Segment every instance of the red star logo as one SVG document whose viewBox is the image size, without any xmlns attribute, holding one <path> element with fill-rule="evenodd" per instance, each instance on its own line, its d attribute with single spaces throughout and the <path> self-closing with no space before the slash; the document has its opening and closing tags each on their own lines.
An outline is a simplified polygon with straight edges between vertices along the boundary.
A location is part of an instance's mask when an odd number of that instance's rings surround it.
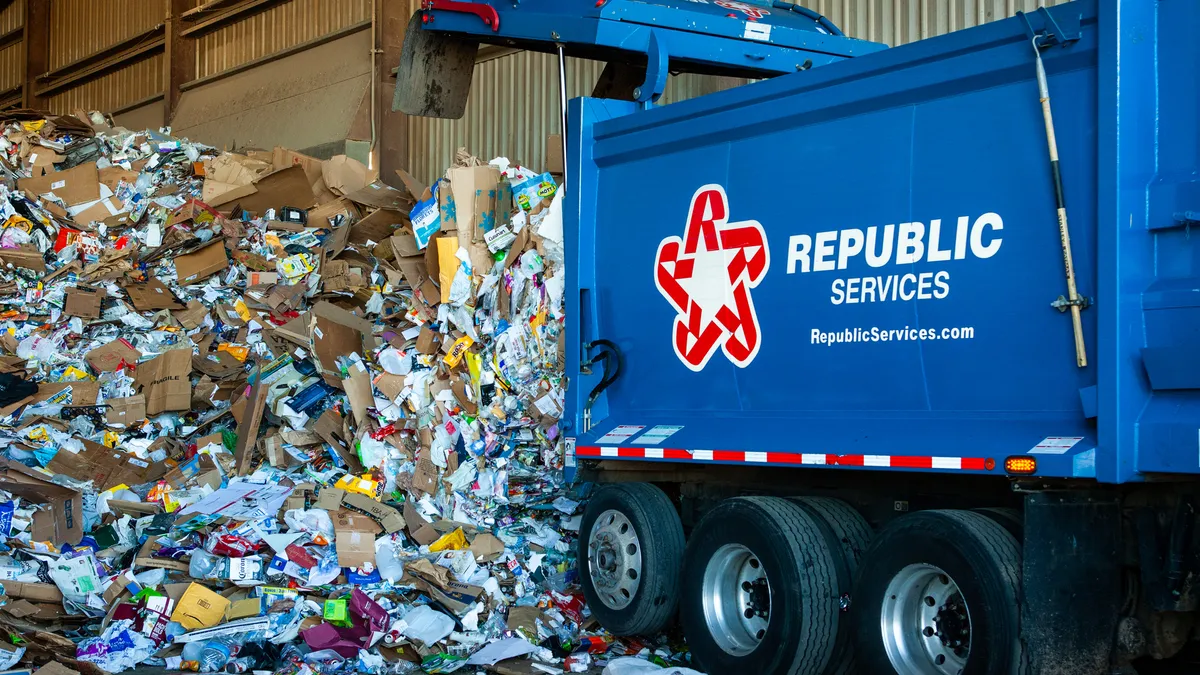
<svg viewBox="0 0 1200 675">
<path fill-rule="evenodd" d="M 721 7 L 732 10 L 739 11 L 743 13 L 752 20 L 758 20 L 769 14 L 769 10 L 762 8 L 749 5 L 745 3 L 728 0 L 716 0 L 715 4 Z"/>
<path fill-rule="evenodd" d="M 700 188 L 692 198 L 684 237 L 672 236 L 661 241 L 656 255 L 655 280 L 659 291 L 677 311 L 673 329 L 673 347 L 680 360 L 693 371 L 701 371 L 719 346 L 733 364 L 744 368 L 756 357 L 761 341 L 759 325 L 750 293 L 765 276 L 769 266 L 769 253 L 763 227 L 756 221 L 728 222 L 729 206 L 723 186 L 712 184 Z"/>
</svg>

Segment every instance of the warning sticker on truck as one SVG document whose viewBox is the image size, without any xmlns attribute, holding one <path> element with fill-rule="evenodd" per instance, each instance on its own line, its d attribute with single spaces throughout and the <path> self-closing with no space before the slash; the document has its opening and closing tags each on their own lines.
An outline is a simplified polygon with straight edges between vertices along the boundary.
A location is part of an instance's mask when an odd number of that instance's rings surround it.
<svg viewBox="0 0 1200 675">
<path fill-rule="evenodd" d="M 657 445 L 684 428 L 681 426 L 657 425 L 648 430 L 637 439 L 636 445 Z"/>
<path fill-rule="evenodd" d="M 594 442 L 599 445 L 620 445 L 625 444 L 634 436 L 646 427 L 642 425 L 620 425 Z"/>
<path fill-rule="evenodd" d="M 762 23 L 746 22 L 743 37 L 746 39 L 750 39 L 762 41 L 770 41 L 772 25 Z"/>
<path fill-rule="evenodd" d="M 1078 443 L 1083 440 L 1083 437 L 1046 437 L 1026 454 L 1050 454 L 1059 455 L 1064 454 Z"/>
</svg>

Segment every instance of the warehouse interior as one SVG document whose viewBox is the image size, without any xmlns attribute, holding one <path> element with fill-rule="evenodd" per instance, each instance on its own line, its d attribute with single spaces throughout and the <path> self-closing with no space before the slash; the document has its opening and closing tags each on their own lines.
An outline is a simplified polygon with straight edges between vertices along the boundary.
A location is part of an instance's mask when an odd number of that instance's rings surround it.
<svg viewBox="0 0 1200 675">
<path fill-rule="evenodd" d="M 557 133 L 557 66 L 552 56 L 493 48 L 480 50 L 468 113 L 462 120 L 409 119 L 390 110 L 404 28 L 421 0 L 0 0 L 0 108 L 42 108 L 58 113 L 97 109 L 113 115 L 118 123 L 134 129 L 170 126 L 179 134 L 226 150 L 288 146 L 322 158 L 344 153 L 378 165 L 384 180 L 395 181 L 394 168 L 407 168 L 420 179 L 430 182 L 462 146 L 481 156 L 504 155 L 533 167 L 543 165 L 547 134 Z M 894 46 L 1007 17 L 1061 0 L 805 0 L 801 3 L 830 18 L 851 36 Z M 742 82 L 686 74 L 672 79 L 664 103 L 710 93 Z M 571 97 L 589 93 L 603 65 L 596 61 L 571 62 L 567 85 Z"/>
</svg>

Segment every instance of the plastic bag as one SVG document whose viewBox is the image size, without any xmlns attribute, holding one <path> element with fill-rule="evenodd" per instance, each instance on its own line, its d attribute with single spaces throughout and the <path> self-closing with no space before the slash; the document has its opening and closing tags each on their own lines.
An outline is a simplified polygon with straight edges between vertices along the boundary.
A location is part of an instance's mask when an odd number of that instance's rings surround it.
<svg viewBox="0 0 1200 675">
<path fill-rule="evenodd" d="M 602 675 L 702 675 L 702 673 L 689 668 L 676 667 L 664 668 L 645 660 L 633 657 L 622 657 L 611 660 L 603 670 Z"/>
<path fill-rule="evenodd" d="M 450 635 L 454 628 L 454 622 L 450 617 L 427 606 L 423 605 L 413 609 L 400 621 L 405 625 L 399 630 L 403 635 L 431 647 L 439 641 Z"/>
</svg>

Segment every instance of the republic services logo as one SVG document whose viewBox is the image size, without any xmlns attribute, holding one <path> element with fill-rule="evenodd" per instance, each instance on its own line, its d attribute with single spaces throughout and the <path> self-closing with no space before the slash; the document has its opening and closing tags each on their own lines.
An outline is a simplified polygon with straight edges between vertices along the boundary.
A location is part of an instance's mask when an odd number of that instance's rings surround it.
<svg viewBox="0 0 1200 675">
<path fill-rule="evenodd" d="M 769 267 L 769 253 L 763 226 L 756 221 L 729 222 L 729 205 L 724 187 L 711 183 L 700 188 L 693 196 L 683 238 L 673 236 L 663 239 L 657 250 L 655 269 L 656 287 L 677 312 L 673 325 L 673 348 L 679 359 L 692 371 L 701 371 L 719 347 L 734 365 L 744 368 L 754 360 L 761 343 L 760 329 L 750 292 L 764 278 Z"/>
</svg>

